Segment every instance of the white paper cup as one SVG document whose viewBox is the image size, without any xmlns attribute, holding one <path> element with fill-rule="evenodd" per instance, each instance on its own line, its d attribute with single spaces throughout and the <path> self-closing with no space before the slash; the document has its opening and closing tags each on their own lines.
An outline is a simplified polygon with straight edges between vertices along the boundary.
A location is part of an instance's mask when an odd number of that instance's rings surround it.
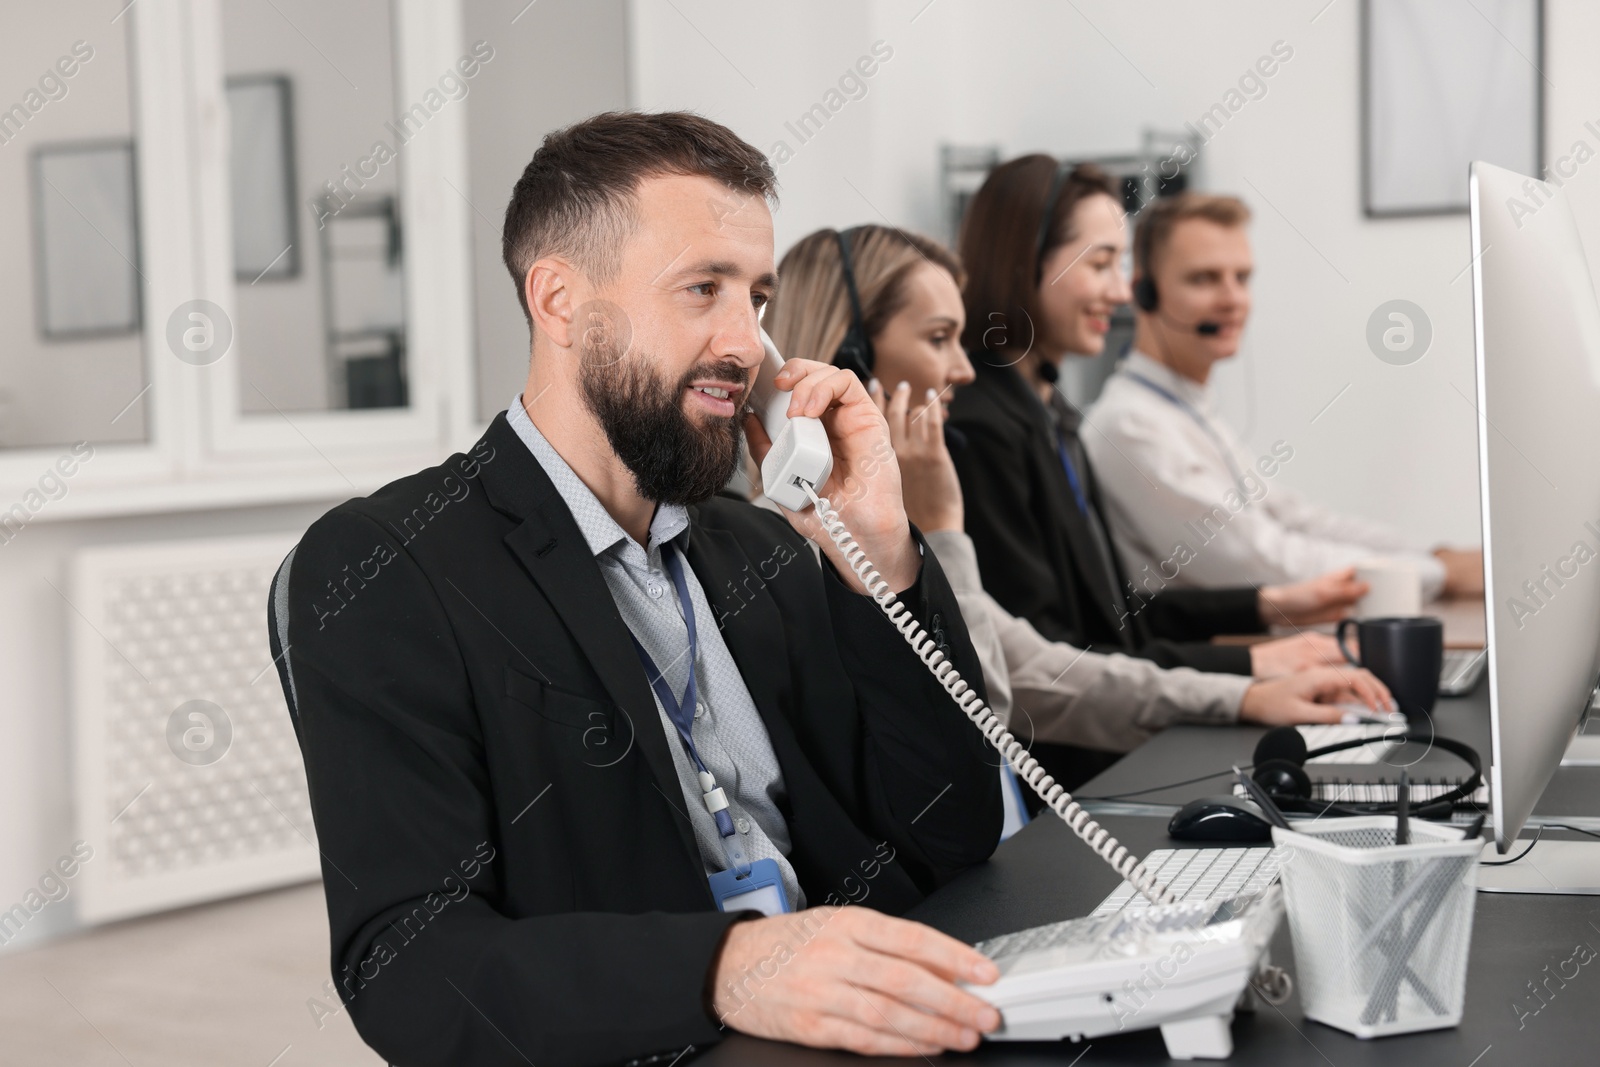
<svg viewBox="0 0 1600 1067">
<path fill-rule="evenodd" d="M 1423 602 L 1421 574 L 1413 564 L 1405 560 L 1377 558 L 1364 561 L 1356 565 L 1356 578 L 1369 585 L 1369 592 L 1356 604 L 1355 618 L 1404 617 L 1421 615 Z"/>
</svg>

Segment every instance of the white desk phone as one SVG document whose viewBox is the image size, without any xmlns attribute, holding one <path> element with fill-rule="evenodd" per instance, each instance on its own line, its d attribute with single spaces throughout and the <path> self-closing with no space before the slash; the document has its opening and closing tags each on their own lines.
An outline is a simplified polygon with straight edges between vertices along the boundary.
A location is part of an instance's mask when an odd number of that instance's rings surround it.
<svg viewBox="0 0 1600 1067">
<path fill-rule="evenodd" d="M 1281 891 L 1273 885 L 1261 893 L 1224 899 L 1182 900 L 1102 827 L 1038 764 L 964 680 L 882 578 L 819 489 L 832 471 L 833 459 L 825 429 L 817 418 L 787 418 L 791 394 L 771 384 L 784 361 L 763 329 L 765 361 L 752 390 L 752 405 L 773 443 L 761 466 L 765 495 L 790 512 L 816 506 L 823 527 L 880 608 L 954 700 L 1015 771 L 1088 846 L 1149 901 L 1150 905 L 1023 930 L 975 946 L 998 963 L 1002 977 L 992 985 L 967 987 L 1000 1009 L 1003 1022 L 991 1039 L 1041 1040 L 1094 1037 L 1126 1030 L 1160 1027 L 1172 1058 L 1225 1058 L 1233 1051 L 1228 1022 L 1255 974 L 1266 966 L 1266 946 L 1283 913 Z"/>
</svg>

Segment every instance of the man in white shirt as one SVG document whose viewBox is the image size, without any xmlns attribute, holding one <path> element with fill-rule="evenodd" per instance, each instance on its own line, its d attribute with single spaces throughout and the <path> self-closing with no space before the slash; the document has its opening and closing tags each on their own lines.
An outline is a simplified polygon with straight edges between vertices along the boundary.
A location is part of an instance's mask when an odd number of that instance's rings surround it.
<svg viewBox="0 0 1600 1067">
<path fill-rule="evenodd" d="M 1147 206 L 1134 240 L 1136 330 L 1132 349 L 1085 418 L 1091 430 L 1082 436 L 1094 467 L 1101 472 L 1101 492 L 1114 537 L 1135 581 L 1194 588 L 1294 582 L 1380 556 L 1414 562 L 1426 596 L 1482 593 L 1482 550 L 1426 549 L 1382 524 L 1338 513 L 1302 497 L 1275 479 L 1283 464 L 1293 459 L 1293 446 L 1279 440 L 1262 456 L 1251 454 L 1217 416 L 1208 380 L 1214 364 L 1235 355 L 1250 309 L 1251 248 L 1245 230 L 1249 209 L 1235 197 L 1182 194 Z"/>
</svg>

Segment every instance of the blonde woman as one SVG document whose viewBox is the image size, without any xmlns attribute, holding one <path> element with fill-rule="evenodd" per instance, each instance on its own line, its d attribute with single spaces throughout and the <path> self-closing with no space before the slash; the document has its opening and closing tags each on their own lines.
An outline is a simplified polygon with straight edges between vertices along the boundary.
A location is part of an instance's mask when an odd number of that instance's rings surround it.
<svg viewBox="0 0 1600 1067">
<path fill-rule="evenodd" d="M 952 393 L 973 380 L 974 372 L 960 341 L 965 321 L 962 266 L 954 254 L 931 238 L 871 224 L 843 232 L 823 229 L 797 242 L 780 263 L 781 290 L 767 308 L 763 324 L 781 353 L 847 365 L 865 379 L 888 420 L 908 514 L 936 553 L 954 589 L 982 662 L 992 708 L 1025 738 L 1112 753 L 1127 752 L 1172 722 L 1288 724 L 1340 721 L 1341 703 L 1359 702 L 1386 712 L 1391 700 L 1382 683 L 1364 670 L 1320 665 L 1269 680 L 1171 667 L 1119 653 L 1104 654 L 1045 639 L 1027 621 L 1011 615 L 983 591 L 972 543 L 963 531 L 963 497 L 946 442 L 946 418 Z"/>
</svg>

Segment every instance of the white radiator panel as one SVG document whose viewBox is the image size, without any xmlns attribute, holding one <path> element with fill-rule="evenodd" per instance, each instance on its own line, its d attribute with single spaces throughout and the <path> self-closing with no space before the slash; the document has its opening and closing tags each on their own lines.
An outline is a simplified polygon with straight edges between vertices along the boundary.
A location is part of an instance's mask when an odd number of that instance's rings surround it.
<svg viewBox="0 0 1600 1067">
<path fill-rule="evenodd" d="M 80 916 L 89 923 L 122 918 L 316 878 L 321 874 L 302 761 L 266 636 L 268 590 L 275 570 L 298 538 L 286 535 L 95 547 L 74 555 L 69 583 L 72 678 L 78 835 L 95 849 L 76 886 Z"/>
</svg>

